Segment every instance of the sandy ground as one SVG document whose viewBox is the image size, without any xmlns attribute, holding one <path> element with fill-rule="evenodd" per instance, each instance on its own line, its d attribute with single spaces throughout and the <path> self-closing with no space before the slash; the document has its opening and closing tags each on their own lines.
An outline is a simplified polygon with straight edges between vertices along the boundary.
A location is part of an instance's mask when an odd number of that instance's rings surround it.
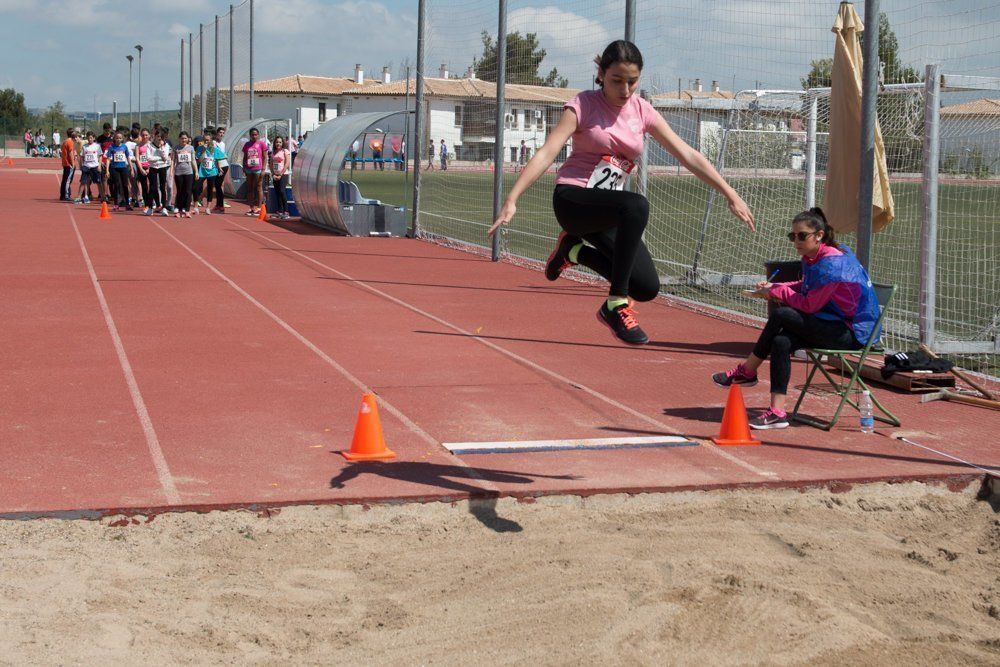
<svg viewBox="0 0 1000 667">
<path fill-rule="evenodd" d="M 169 663 L 422 664 L 778 664 L 1000 664 L 1000 515 L 977 497 L 975 485 L 960 493 L 917 484 L 864 486 L 848 492 L 744 491 L 633 496 L 561 497 L 522 502 L 436 504 L 365 508 L 328 506 L 287 508 L 270 518 L 244 512 L 160 515 L 148 523 L 43 520 L 0 523 L 0 663 L 106 664 Z"/>
</svg>

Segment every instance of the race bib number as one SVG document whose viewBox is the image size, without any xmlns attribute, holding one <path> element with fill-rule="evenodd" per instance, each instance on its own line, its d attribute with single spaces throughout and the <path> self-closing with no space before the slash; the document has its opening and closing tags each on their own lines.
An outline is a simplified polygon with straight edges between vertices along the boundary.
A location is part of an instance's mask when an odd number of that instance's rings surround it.
<svg viewBox="0 0 1000 667">
<path fill-rule="evenodd" d="M 260 166 L 260 159 L 255 156 L 248 156 L 247 161 L 247 167 L 252 168 L 256 168 Z"/>
<path fill-rule="evenodd" d="M 214 164 L 214 160 L 209 157 L 204 157 L 202 160 L 202 167 L 206 170 L 211 170 Z"/>
<path fill-rule="evenodd" d="M 185 151 L 186 152 L 180 152 L 177 154 L 178 162 L 181 163 L 191 163 L 191 157 L 190 153 Z"/>
<path fill-rule="evenodd" d="M 113 161 L 117 163 L 121 163 L 126 162 L 126 153 L 123 151 L 115 151 L 113 155 Z"/>
<path fill-rule="evenodd" d="M 85 152 L 84 155 L 84 166 L 89 167 L 97 167 L 98 163 L 98 159 L 96 154 L 92 152 Z"/>
<path fill-rule="evenodd" d="M 626 159 L 614 156 L 604 155 L 592 173 L 586 187 L 596 189 L 622 191 L 626 185 L 630 174 L 634 168 L 634 163 Z"/>
</svg>

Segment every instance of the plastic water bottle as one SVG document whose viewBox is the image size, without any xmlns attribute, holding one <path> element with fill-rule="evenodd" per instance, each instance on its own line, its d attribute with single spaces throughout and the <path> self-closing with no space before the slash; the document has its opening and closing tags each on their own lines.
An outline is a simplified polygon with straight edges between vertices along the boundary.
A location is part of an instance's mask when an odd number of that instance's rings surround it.
<svg viewBox="0 0 1000 667">
<path fill-rule="evenodd" d="M 858 404 L 860 416 L 860 429 L 862 433 L 869 434 L 873 433 L 875 429 L 873 414 L 873 408 L 871 396 L 869 390 L 864 390 L 859 397 Z"/>
</svg>

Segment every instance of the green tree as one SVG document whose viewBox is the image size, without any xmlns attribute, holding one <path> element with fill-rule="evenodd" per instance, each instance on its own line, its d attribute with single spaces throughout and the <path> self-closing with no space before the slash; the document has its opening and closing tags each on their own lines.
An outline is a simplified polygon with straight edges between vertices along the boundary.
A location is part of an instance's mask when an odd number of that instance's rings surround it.
<svg viewBox="0 0 1000 667">
<path fill-rule="evenodd" d="M 43 130 L 45 133 L 50 133 L 54 130 L 58 130 L 61 135 L 65 136 L 66 129 L 73 125 L 72 121 L 65 115 L 65 106 L 61 101 L 57 101 L 44 112 L 32 119 L 32 124 Z"/>
<path fill-rule="evenodd" d="M 832 74 L 833 58 L 823 58 L 811 61 L 810 65 L 811 69 L 807 76 L 799 80 L 804 89 L 823 87 L 830 87 L 832 84 Z"/>
<path fill-rule="evenodd" d="M 879 60 L 882 67 L 883 84 L 906 83 L 912 83 L 922 81 L 922 76 L 914 67 L 902 63 L 899 56 L 899 42 L 891 27 L 886 13 L 879 13 Z M 799 81 L 804 88 L 821 87 L 830 87 L 832 79 L 833 58 L 823 58 L 811 61 L 809 74 Z M 865 32 L 860 35 L 860 42 L 863 48 Z"/>
<path fill-rule="evenodd" d="M 545 78 L 539 77 L 539 67 L 547 52 L 539 46 L 537 35 L 532 32 L 522 36 L 520 32 L 507 34 L 506 47 L 506 75 L 507 83 L 516 84 L 539 85 L 554 87 L 568 87 L 568 80 L 558 74 L 557 68 L 553 68 Z M 474 58 L 473 67 L 477 77 L 486 81 L 496 81 L 498 68 L 498 44 L 487 31 L 483 31 L 481 35 L 483 51 L 479 59 Z"/>
<path fill-rule="evenodd" d="M 0 90 L 0 133 L 19 135 L 30 123 L 30 116 L 24 103 L 24 95 L 11 88 Z"/>
</svg>

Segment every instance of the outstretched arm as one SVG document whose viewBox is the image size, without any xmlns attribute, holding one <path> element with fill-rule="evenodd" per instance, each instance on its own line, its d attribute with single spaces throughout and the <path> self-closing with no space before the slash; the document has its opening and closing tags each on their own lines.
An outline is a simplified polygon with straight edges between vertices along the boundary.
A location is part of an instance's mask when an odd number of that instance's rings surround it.
<svg viewBox="0 0 1000 667">
<path fill-rule="evenodd" d="M 551 165 L 568 140 L 577 129 L 578 121 L 574 111 L 568 109 L 563 111 L 559 122 L 549 135 L 542 147 L 537 151 L 521 172 L 514 185 L 508 195 L 497 219 L 487 233 L 492 236 L 499 227 L 509 222 L 516 212 L 516 203 L 518 199 Z"/>
<path fill-rule="evenodd" d="M 662 117 L 658 116 L 649 131 L 650 135 L 686 168 L 701 180 L 714 188 L 727 198 L 729 209 L 732 214 L 747 224 L 751 230 L 755 231 L 754 219 L 750 209 L 740 196 L 723 178 L 705 156 L 687 144 L 673 131 Z"/>
</svg>

